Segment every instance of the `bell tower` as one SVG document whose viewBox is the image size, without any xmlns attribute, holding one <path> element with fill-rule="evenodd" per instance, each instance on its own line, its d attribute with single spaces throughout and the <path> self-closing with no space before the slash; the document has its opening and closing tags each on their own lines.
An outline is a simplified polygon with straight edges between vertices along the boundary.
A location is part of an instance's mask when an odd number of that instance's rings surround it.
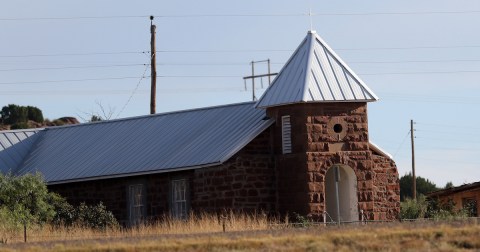
<svg viewBox="0 0 480 252">
<path fill-rule="evenodd" d="M 354 213 L 367 213 L 370 219 L 377 218 L 375 202 L 375 169 L 377 156 L 386 159 L 378 162 L 391 162 L 390 175 L 385 183 L 398 184 L 398 174 L 395 165 L 388 155 L 377 148 L 372 152 L 368 134 L 367 103 L 377 101 L 377 97 L 365 84 L 318 35 L 315 31 L 310 31 L 271 84 L 256 104 L 256 108 L 265 108 L 268 116 L 275 119 L 274 131 L 274 149 L 276 158 L 277 184 L 277 210 L 282 213 L 294 213 L 320 220 L 326 215 L 334 215 L 327 212 L 326 198 L 338 200 L 337 204 L 343 208 L 337 212 Z M 342 196 L 342 190 L 327 191 L 326 184 L 332 185 L 331 181 L 327 181 L 327 171 L 333 167 L 343 167 L 345 174 L 350 174 L 351 187 L 356 187 L 354 192 L 349 191 Z M 344 221 L 348 218 L 359 219 L 351 215 L 337 215 L 337 220 Z M 395 189 L 391 195 L 394 199 L 398 193 Z M 328 210 L 334 209 L 331 202 Z M 390 215 L 395 215 L 395 209 Z M 386 213 L 383 217 L 388 218 Z"/>
</svg>

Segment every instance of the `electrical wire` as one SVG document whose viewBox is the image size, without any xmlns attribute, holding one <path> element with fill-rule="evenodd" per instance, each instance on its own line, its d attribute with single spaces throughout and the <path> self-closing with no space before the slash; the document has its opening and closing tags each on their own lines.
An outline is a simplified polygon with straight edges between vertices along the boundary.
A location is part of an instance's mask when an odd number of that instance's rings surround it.
<svg viewBox="0 0 480 252">
<path fill-rule="evenodd" d="M 104 65 L 84 66 L 73 66 L 57 67 L 53 67 L 33 68 L 24 68 L 4 69 L 0 69 L 0 72 L 6 72 L 23 71 L 27 71 L 48 70 L 53 70 L 74 69 L 81 69 L 102 68 L 121 67 L 138 66 L 142 66 L 147 65 L 149 66 L 151 64 L 116 64 L 114 65 Z"/>
<path fill-rule="evenodd" d="M 16 58 L 35 57 L 51 57 L 72 56 L 81 56 L 100 55 L 104 55 L 125 54 L 143 54 L 146 52 L 140 51 L 126 51 L 122 52 L 98 52 L 78 53 L 66 53 L 46 54 L 37 54 L 17 55 L 0 55 L 0 58 Z"/>
<path fill-rule="evenodd" d="M 403 139 L 402 141 L 395 152 L 394 151 L 393 157 L 395 157 L 398 153 L 398 152 L 405 142 L 410 133 L 410 130 L 409 130 L 406 135 Z"/>
<path fill-rule="evenodd" d="M 122 113 L 133 97 L 134 95 L 137 91 L 141 82 L 145 77 L 145 75 L 149 65 L 146 65 L 142 75 L 140 79 L 138 81 L 135 88 L 134 89 L 130 95 L 126 102 L 121 109 L 117 115 L 116 118 L 119 118 L 120 114 Z"/>
<path fill-rule="evenodd" d="M 156 53 L 234 53 L 257 52 L 293 52 L 293 49 L 228 49 L 206 50 L 188 50 L 168 49 L 163 50 L 157 50 Z M 37 54 L 15 55 L 0 55 L 0 58 L 14 58 L 37 57 L 50 57 L 73 56 L 105 55 L 126 54 L 146 54 L 151 52 L 149 51 L 123 51 L 119 52 L 97 52 L 75 53 L 66 53 L 44 54 Z M 454 45 L 450 46 L 449 45 L 445 46 L 421 46 L 399 47 L 383 47 L 361 48 L 336 48 L 335 51 L 358 51 L 381 50 L 404 50 L 427 49 L 469 48 L 480 48 L 480 45 Z M 380 63 L 391 63 L 389 62 L 377 62 Z M 407 61 L 405 62 L 416 62 L 416 61 Z M 368 62 L 371 63 L 378 63 L 376 62 Z M 468 61 L 467 59 L 462 61 Z M 418 63 L 423 61 L 417 61 Z M 424 61 L 427 62 L 432 62 L 430 61 Z"/>
<path fill-rule="evenodd" d="M 457 11 L 424 11 L 402 12 L 363 12 L 330 13 L 326 12 L 320 13 L 269 13 L 247 14 L 181 14 L 175 15 L 153 14 L 157 18 L 206 18 L 229 17 L 291 17 L 314 16 L 367 16 L 390 15 L 442 15 L 449 14 L 447 15 L 458 14 L 473 14 L 480 13 L 478 10 L 461 10 Z M 3 17 L 5 18 L 0 18 L 0 21 L 30 21 L 53 20 L 68 20 L 111 19 L 121 19 L 144 18 L 151 16 L 149 15 L 113 15 L 111 16 L 87 16 L 65 17 L 35 17 L 13 18 Z"/>
<path fill-rule="evenodd" d="M 138 77 L 119 77 L 103 78 L 99 78 L 79 79 L 75 79 L 59 80 L 55 80 L 35 81 L 15 82 L 0 82 L 0 85 L 8 85 L 27 84 L 31 84 L 50 83 L 55 83 L 70 82 L 74 82 L 93 81 L 112 80 L 132 79 L 137 79 L 140 77 L 136 76 Z M 146 76 L 149 77 L 151 76 Z"/>
</svg>

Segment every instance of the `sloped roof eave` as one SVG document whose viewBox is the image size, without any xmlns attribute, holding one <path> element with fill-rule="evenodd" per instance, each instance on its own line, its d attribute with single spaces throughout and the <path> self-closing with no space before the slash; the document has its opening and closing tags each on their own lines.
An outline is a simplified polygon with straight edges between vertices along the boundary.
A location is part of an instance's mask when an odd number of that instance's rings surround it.
<svg viewBox="0 0 480 252">
<path fill-rule="evenodd" d="M 340 100 L 316 101 L 303 101 L 305 100 L 299 101 L 295 101 L 284 103 L 279 103 L 274 105 L 268 106 L 263 105 L 265 106 L 256 105 L 256 108 L 261 109 L 265 109 L 271 107 L 276 107 L 289 105 L 298 104 L 312 104 L 316 103 L 320 104 L 331 103 L 366 103 L 379 101 L 378 100 L 367 99 L 369 100 Z"/>
</svg>

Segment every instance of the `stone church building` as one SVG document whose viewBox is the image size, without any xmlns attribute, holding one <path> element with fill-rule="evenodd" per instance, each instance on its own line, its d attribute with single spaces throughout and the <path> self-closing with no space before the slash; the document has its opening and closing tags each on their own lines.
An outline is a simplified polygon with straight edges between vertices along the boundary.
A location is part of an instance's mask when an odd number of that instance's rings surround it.
<svg viewBox="0 0 480 252">
<path fill-rule="evenodd" d="M 367 103 L 377 101 L 377 97 L 360 79 L 314 31 L 310 31 L 260 99 L 256 102 L 249 102 L 68 126 L 0 132 L 0 172 L 18 175 L 37 172 L 42 173 L 50 189 L 64 195 L 71 204 L 103 202 L 121 222 L 127 225 L 169 214 L 180 219 L 192 212 L 217 212 L 226 209 L 245 212 L 264 211 L 271 214 L 297 214 L 321 221 L 325 213 L 328 221 L 358 221 L 362 212 L 369 220 L 394 220 L 399 214 L 399 182 L 397 169 L 390 155 L 369 141 Z"/>
</svg>

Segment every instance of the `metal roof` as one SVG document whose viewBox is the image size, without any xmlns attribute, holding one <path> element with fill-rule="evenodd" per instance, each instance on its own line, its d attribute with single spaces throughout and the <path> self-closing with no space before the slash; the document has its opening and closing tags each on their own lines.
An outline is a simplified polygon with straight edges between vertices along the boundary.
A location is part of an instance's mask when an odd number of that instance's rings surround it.
<svg viewBox="0 0 480 252">
<path fill-rule="evenodd" d="M 320 37 L 315 31 L 309 31 L 306 37 L 293 54 L 269 87 L 258 101 L 256 107 L 261 108 L 303 102 L 367 102 L 379 100 L 377 97 L 363 82 L 341 59 Z"/>
<path fill-rule="evenodd" d="M 26 155 L 27 155 L 39 134 L 36 134 L 44 129 L 29 129 L 27 130 L 20 130 L 4 131 L 0 131 L 0 172 L 5 173 L 14 172 L 24 159 Z"/>
<path fill-rule="evenodd" d="M 266 118 L 265 110 L 254 109 L 253 102 L 244 103 L 131 118 L 70 126 L 48 128 L 44 130 L 16 173 L 19 175 L 31 172 L 41 172 L 44 176 L 46 181 L 51 184 L 102 178 L 154 173 L 220 164 L 231 157 L 272 124 L 273 120 Z"/>
<path fill-rule="evenodd" d="M 479 182 L 475 182 L 467 184 L 464 184 L 460 186 L 442 189 L 432 192 L 426 194 L 427 197 L 441 196 L 445 196 L 459 192 L 470 190 L 480 190 L 480 180 Z"/>
<path fill-rule="evenodd" d="M 393 156 L 388 152 L 380 147 L 376 144 L 370 141 L 369 144 L 369 148 L 378 153 L 382 155 L 391 159 L 393 159 Z"/>
</svg>

